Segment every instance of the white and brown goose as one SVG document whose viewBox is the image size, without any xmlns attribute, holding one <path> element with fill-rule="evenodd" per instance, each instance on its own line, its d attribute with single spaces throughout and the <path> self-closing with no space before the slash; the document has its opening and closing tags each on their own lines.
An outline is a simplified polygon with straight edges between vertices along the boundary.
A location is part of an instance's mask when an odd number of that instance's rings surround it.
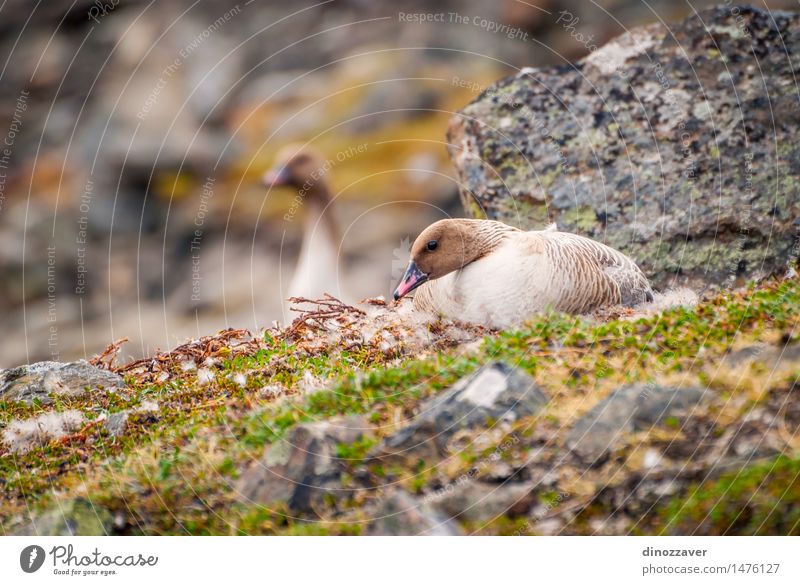
<svg viewBox="0 0 800 585">
<path fill-rule="evenodd" d="M 654 299 L 648 280 L 633 260 L 608 246 L 579 235 L 557 231 L 554 226 L 541 231 L 523 231 L 497 221 L 464 219 L 449 219 L 436 222 L 422 232 L 412 246 L 410 263 L 394 293 L 396 301 L 416 289 L 414 308 L 453 319 L 494 328 L 503 328 L 519 324 L 537 313 L 552 310 L 574 314 L 586 313 L 602 307 L 617 305 L 633 306 Z"/>
<path fill-rule="evenodd" d="M 280 286 L 283 300 L 293 297 L 304 297 L 310 299 L 321 299 L 327 293 L 345 299 L 350 296 L 342 290 L 339 267 L 340 238 L 333 212 L 331 189 L 326 172 L 329 166 L 324 158 L 318 151 L 303 145 L 291 144 L 278 151 L 273 169 L 263 175 L 262 181 L 266 187 L 288 187 L 296 191 L 291 207 L 284 217 L 288 220 L 293 220 L 295 216 L 301 217 L 303 234 L 301 249 L 293 275 L 287 287 Z M 289 303 L 284 303 L 284 322 L 298 315 L 289 310 Z"/>
</svg>

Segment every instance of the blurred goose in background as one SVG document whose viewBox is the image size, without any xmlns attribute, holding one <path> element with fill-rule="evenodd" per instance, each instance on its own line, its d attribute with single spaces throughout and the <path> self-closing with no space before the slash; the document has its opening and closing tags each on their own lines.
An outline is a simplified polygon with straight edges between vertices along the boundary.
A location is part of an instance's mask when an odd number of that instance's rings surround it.
<svg viewBox="0 0 800 585">
<path fill-rule="evenodd" d="M 608 246 L 578 235 L 557 231 L 554 225 L 543 231 L 524 231 L 492 220 L 448 219 L 433 223 L 421 233 L 412 246 L 410 263 L 394 293 L 396 301 L 418 288 L 413 300 L 414 308 L 457 320 L 494 328 L 503 328 L 519 324 L 534 315 L 550 309 L 573 314 L 587 313 L 604 306 L 619 305 L 631 306 L 654 299 L 648 280 L 632 259 Z"/>
<path fill-rule="evenodd" d="M 297 192 L 288 212 L 284 216 L 285 221 L 293 221 L 296 215 L 302 216 L 303 236 L 299 258 L 288 287 L 281 287 L 284 299 L 284 317 L 294 318 L 297 314 L 289 310 L 287 299 L 291 297 L 322 298 L 326 293 L 339 297 L 348 295 L 342 292 L 339 280 L 339 259 L 340 237 L 332 211 L 332 194 L 326 173 L 328 165 L 321 153 L 305 145 L 295 144 L 284 147 L 277 155 L 274 168 L 263 175 L 262 181 L 266 187 L 284 186 L 294 188 Z"/>
</svg>

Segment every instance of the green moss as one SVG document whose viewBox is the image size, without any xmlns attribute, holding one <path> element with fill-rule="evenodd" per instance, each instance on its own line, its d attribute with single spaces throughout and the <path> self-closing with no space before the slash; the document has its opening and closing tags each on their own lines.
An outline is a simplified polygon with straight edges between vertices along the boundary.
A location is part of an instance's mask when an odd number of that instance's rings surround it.
<svg viewBox="0 0 800 585">
<path fill-rule="evenodd" d="M 724 475 L 718 479 L 693 486 L 688 495 L 676 497 L 657 513 L 656 531 L 675 534 L 738 535 L 800 535 L 800 459 L 780 456 L 768 462 L 761 463 Z"/>
<path fill-rule="evenodd" d="M 336 453 L 338 458 L 354 461 L 363 461 L 371 448 L 377 444 L 377 440 L 372 437 L 363 437 L 351 444 L 344 444 L 344 443 L 337 445 L 337 449 Z"/>
<path fill-rule="evenodd" d="M 91 501 L 80 497 L 62 502 L 60 506 L 51 510 L 37 521 L 35 529 L 37 534 L 44 536 L 58 536 L 75 535 L 98 536 L 107 535 L 111 528 L 111 518 L 109 513 L 101 507 L 94 506 Z"/>
<path fill-rule="evenodd" d="M 467 193 L 468 194 L 462 194 L 462 200 L 465 204 L 465 208 L 467 209 L 468 213 L 472 218 L 481 219 L 486 219 L 486 214 L 481 205 L 471 194 Z"/>
<path fill-rule="evenodd" d="M 510 215 L 507 219 L 509 223 L 523 229 L 541 229 L 551 222 L 548 216 L 548 209 L 546 204 L 534 200 L 528 197 L 515 197 L 513 205 L 508 211 Z"/>
<path fill-rule="evenodd" d="M 563 214 L 562 218 L 567 229 L 571 230 L 574 228 L 576 232 L 583 233 L 592 232 L 597 225 L 597 217 L 594 208 L 590 206 L 581 206 L 569 210 Z"/>
</svg>

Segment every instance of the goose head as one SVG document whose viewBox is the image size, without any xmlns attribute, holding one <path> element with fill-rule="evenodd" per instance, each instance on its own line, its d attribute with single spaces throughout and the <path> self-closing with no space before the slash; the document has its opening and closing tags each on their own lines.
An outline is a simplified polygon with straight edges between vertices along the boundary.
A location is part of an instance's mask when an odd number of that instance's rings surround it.
<svg viewBox="0 0 800 585">
<path fill-rule="evenodd" d="M 398 300 L 424 283 L 439 278 L 460 269 L 488 253 L 496 246 L 498 238 L 494 237 L 494 232 L 499 230 L 496 226 L 510 227 L 493 221 L 460 219 L 448 219 L 438 221 L 426 228 L 416 239 L 411 249 L 411 256 L 409 264 L 393 295 L 395 300 Z"/>
<path fill-rule="evenodd" d="M 281 186 L 292 187 L 305 194 L 311 194 L 323 191 L 326 185 L 326 179 L 325 175 L 328 168 L 328 163 L 321 153 L 311 147 L 301 144 L 291 144 L 282 148 L 276 155 L 274 166 L 262 176 L 262 182 L 267 187 L 277 187 Z"/>
</svg>

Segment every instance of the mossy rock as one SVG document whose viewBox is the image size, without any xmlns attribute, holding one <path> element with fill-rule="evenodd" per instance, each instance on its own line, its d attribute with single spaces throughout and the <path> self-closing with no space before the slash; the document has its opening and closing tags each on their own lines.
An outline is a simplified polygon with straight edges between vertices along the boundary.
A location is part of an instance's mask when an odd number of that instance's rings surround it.
<svg viewBox="0 0 800 585">
<path fill-rule="evenodd" d="M 669 27 L 659 24 L 634 29 L 606 44 L 575 65 L 527 69 L 501 80 L 452 118 L 448 133 L 449 152 L 457 170 L 463 204 L 468 214 L 504 221 L 525 229 L 537 229 L 555 220 L 560 228 L 602 240 L 634 257 L 657 287 L 679 284 L 697 287 L 742 285 L 745 281 L 780 272 L 797 263 L 800 205 L 800 119 L 792 63 L 800 59 L 800 14 L 719 6 Z"/>
</svg>

